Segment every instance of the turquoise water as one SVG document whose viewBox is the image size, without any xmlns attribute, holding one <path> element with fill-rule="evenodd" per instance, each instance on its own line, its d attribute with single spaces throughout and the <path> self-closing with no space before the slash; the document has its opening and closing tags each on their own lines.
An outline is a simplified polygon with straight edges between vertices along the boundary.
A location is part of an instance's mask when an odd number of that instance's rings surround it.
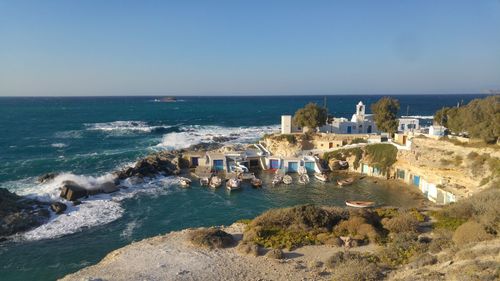
<svg viewBox="0 0 500 281">
<path fill-rule="evenodd" d="M 232 136 L 235 142 L 253 142 L 266 132 L 277 130 L 281 114 L 291 113 L 311 100 L 323 104 L 323 97 L 186 97 L 175 103 L 155 103 L 152 97 L 68 98 L 0 98 L 0 187 L 44 199 L 57 198 L 57 185 L 36 185 L 36 177 L 46 172 L 65 172 L 64 178 L 72 177 L 87 184 L 93 184 L 115 169 L 134 161 L 139 157 L 161 149 L 177 148 L 202 141 L 210 141 L 211 135 Z M 212 191 L 195 186 L 189 189 L 179 189 L 172 178 L 153 180 L 108 197 L 94 198 L 79 208 L 70 209 L 61 221 L 53 220 L 46 228 L 38 229 L 25 236 L 18 237 L 17 242 L 0 243 L 0 274 L 2 280 L 52 280 L 97 262 L 107 253 L 128 243 L 159 234 L 188 227 L 229 224 L 240 218 L 250 218 L 269 208 L 308 203 L 342 205 L 345 199 L 368 199 L 391 205 L 408 205 L 414 202 L 403 189 L 395 189 L 366 180 L 344 189 L 334 188 L 332 184 L 314 183 L 307 187 L 295 186 L 256 190 L 246 186 L 241 191 L 229 193 L 222 189 Z M 409 105 L 409 115 L 429 116 L 437 109 L 477 97 L 473 95 L 455 96 L 399 96 L 404 113 Z M 376 96 L 328 96 L 328 108 L 337 116 L 351 117 L 356 103 L 361 100 L 367 104 L 380 98 Z M 265 180 L 271 176 L 263 172 Z"/>
</svg>

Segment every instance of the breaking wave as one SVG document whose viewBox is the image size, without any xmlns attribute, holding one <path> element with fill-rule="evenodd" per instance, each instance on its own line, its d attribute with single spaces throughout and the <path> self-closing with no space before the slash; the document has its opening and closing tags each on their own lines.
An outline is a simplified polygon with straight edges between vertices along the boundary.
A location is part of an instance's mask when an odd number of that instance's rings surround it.
<svg viewBox="0 0 500 281">
<path fill-rule="evenodd" d="M 130 133 L 149 133 L 153 132 L 158 133 L 162 133 L 173 126 L 156 126 L 150 125 L 146 122 L 142 121 L 112 121 L 114 122 L 96 123 L 90 123 L 84 124 L 87 130 L 94 131 L 99 131 L 111 133 L 119 133 L 123 134 Z"/>
<path fill-rule="evenodd" d="M 240 127 L 205 126 L 197 125 L 192 125 L 190 126 L 181 127 L 179 132 L 172 132 L 164 135 L 162 141 L 156 146 L 159 147 L 169 149 L 180 149 L 189 147 L 189 146 L 201 143 L 225 143 L 229 144 L 250 143 L 257 141 L 265 134 L 274 132 L 279 130 L 279 125 L 262 126 Z"/>
<path fill-rule="evenodd" d="M 27 179 L 15 182 L 8 183 L 8 185 L 14 188 L 16 193 L 45 202 L 59 201 L 65 203 L 68 207 L 66 211 L 61 215 L 57 215 L 52 212 L 48 222 L 36 228 L 24 233 L 18 235 L 15 239 L 28 241 L 54 238 L 78 232 L 91 227 L 107 224 L 122 217 L 124 210 L 121 203 L 124 199 L 133 197 L 140 193 L 157 195 L 166 194 L 172 191 L 168 187 L 178 185 L 178 177 L 157 177 L 141 183 L 136 183 L 128 179 L 120 183 L 124 187 L 115 193 L 107 194 L 100 194 L 81 199 L 82 204 L 74 206 L 73 203 L 59 197 L 61 185 L 65 181 L 73 181 L 85 188 L 90 190 L 95 189 L 104 183 L 114 180 L 113 174 L 106 174 L 99 177 L 85 176 L 68 173 L 64 173 L 55 177 L 52 181 L 42 184 L 35 183 L 33 179 Z"/>
</svg>

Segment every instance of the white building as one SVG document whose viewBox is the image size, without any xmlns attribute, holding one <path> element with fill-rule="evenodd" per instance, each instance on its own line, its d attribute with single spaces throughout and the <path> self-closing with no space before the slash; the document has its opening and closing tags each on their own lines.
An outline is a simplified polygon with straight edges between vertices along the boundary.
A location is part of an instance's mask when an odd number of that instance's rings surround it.
<svg viewBox="0 0 500 281">
<path fill-rule="evenodd" d="M 326 125 L 321 127 L 320 130 L 321 132 L 341 134 L 364 134 L 377 133 L 378 131 L 376 126 L 373 120 L 373 114 L 365 114 L 365 105 L 360 101 L 356 106 L 356 112 L 352 116 L 350 121 L 345 118 L 334 118 Z"/>
<path fill-rule="evenodd" d="M 413 118 L 399 118 L 398 121 L 398 131 L 401 132 L 413 132 L 420 129 L 419 123 L 419 119 Z"/>
<path fill-rule="evenodd" d="M 298 127 L 294 125 L 293 118 L 291 115 L 282 115 L 281 118 L 281 134 L 288 134 L 301 132 L 301 128 Z"/>
<path fill-rule="evenodd" d="M 434 125 L 429 127 L 429 135 L 434 136 L 444 136 L 446 128 L 444 126 Z"/>
</svg>

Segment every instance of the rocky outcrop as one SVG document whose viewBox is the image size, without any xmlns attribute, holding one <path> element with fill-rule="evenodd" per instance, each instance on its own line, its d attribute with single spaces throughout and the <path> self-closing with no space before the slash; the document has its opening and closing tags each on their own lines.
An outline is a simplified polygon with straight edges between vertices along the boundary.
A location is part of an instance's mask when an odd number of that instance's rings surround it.
<svg viewBox="0 0 500 281">
<path fill-rule="evenodd" d="M 46 204 L 35 200 L 22 197 L 10 192 L 6 189 L 0 187 L 0 239 L 14 234 L 20 232 L 29 230 L 46 222 L 49 217 L 49 212 Z"/>
<path fill-rule="evenodd" d="M 37 181 L 39 183 L 45 183 L 54 179 L 58 174 L 59 173 L 47 173 L 43 175 L 38 178 Z"/>
<path fill-rule="evenodd" d="M 61 190 L 60 197 L 61 197 L 69 201 L 74 201 L 81 198 L 86 197 L 90 194 L 89 193 L 88 190 L 83 187 L 72 181 L 64 181 Z"/>
<path fill-rule="evenodd" d="M 64 212 L 67 208 L 66 204 L 65 204 L 61 202 L 55 202 L 50 205 L 50 209 L 56 213 L 56 214 L 60 214 Z"/>
<path fill-rule="evenodd" d="M 118 179 L 124 179 L 132 177 L 144 178 L 145 177 L 152 177 L 158 174 L 171 175 L 175 175 L 179 174 L 182 168 L 182 164 L 181 155 L 170 152 L 165 151 L 153 154 L 152 154 L 138 161 L 133 167 L 129 167 L 123 170 L 116 172 Z"/>
</svg>

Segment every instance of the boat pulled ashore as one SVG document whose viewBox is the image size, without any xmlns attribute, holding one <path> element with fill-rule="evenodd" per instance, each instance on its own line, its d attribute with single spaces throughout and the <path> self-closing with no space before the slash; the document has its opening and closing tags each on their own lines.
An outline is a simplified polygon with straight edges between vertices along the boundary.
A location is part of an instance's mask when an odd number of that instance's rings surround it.
<svg viewBox="0 0 500 281">
<path fill-rule="evenodd" d="M 201 178 L 200 179 L 200 185 L 203 186 L 209 186 L 210 180 L 208 177 L 203 177 Z"/>
<path fill-rule="evenodd" d="M 191 180 L 188 178 L 181 177 L 180 179 L 179 177 L 179 182 L 182 188 L 183 187 L 189 187 L 191 183 Z"/>
<path fill-rule="evenodd" d="M 283 180 L 282 178 L 283 183 L 288 185 L 292 184 L 293 180 L 291 176 L 290 175 L 287 175 L 283 176 Z"/>
<path fill-rule="evenodd" d="M 235 190 L 240 188 L 240 186 L 241 180 L 237 178 L 230 178 L 226 183 L 226 188 L 229 190 Z"/>
<path fill-rule="evenodd" d="M 300 184 L 305 184 L 309 183 L 310 180 L 308 175 L 307 174 L 303 174 L 301 175 L 300 175 L 298 180 Z"/>
<path fill-rule="evenodd" d="M 362 201 L 349 200 L 345 201 L 345 204 L 350 207 L 361 208 L 366 208 L 375 206 L 375 202 L 371 201 Z"/>
<path fill-rule="evenodd" d="M 210 180 L 209 186 L 212 188 L 216 188 L 220 186 L 222 183 L 222 179 L 220 177 L 216 176 L 212 176 Z"/>
<path fill-rule="evenodd" d="M 345 186 L 350 185 L 354 182 L 354 178 L 349 178 L 345 179 L 337 180 L 337 184 L 340 186 Z"/>
<path fill-rule="evenodd" d="M 303 166 L 299 166 L 297 172 L 300 176 L 301 175 L 307 174 L 307 169 Z"/>
<path fill-rule="evenodd" d="M 263 183 L 262 180 L 256 177 L 255 176 L 252 180 L 251 178 L 251 185 L 256 188 L 261 188 Z"/>
<path fill-rule="evenodd" d="M 314 177 L 317 179 L 323 182 L 327 182 L 328 180 L 328 176 L 324 173 L 316 173 L 315 172 Z"/>
</svg>

